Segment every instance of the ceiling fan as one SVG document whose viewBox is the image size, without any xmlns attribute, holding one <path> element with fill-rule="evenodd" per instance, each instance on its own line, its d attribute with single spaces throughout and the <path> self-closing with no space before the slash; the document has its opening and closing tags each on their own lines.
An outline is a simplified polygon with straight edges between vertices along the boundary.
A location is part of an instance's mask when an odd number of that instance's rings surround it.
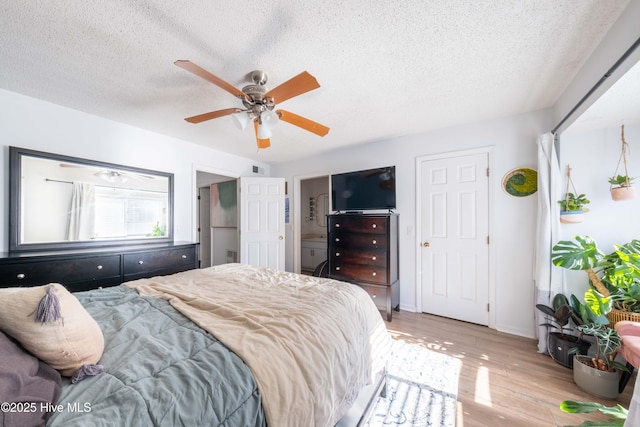
<svg viewBox="0 0 640 427">
<path fill-rule="evenodd" d="M 111 169 L 102 169 L 102 168 L 92 174 L 93 175 L 102 179 L 108 182 L 115 183 L 113 182 L 123 183 L 127 181 L 129 177 L 142 182 L 142 178 L 155 179 L 155 177 L 138 173 L 129 173 L 117 170 Z M 65 168 L 75 168 L 95 170 L 97 168 L 93 166 L 87 166 L 78 164 L 60 163 L 58 167 Z"/>
<path fill-rule="evenodd" d="M 214 84 L 230 93 L 241 100 L 245 108 L 229 108 L 210 112 L 186 118 L 186 122 L 197 123 L 225 116 L 231 115 L 239 128 L 243 129 L 253 120 L 258 149 L 269 147 L 273 126 L 281 120 L 289 123 L 320 136 L 324 136 L 329 132 L 329 128 L 321 124 L 287 111 L 279 109 L 274 111 L 276 104 L 320 87 L 317 81 L 312 75 L 305 71 L 274 88 L 266 92 L 267 74 L 261 71 L 254 71 L 250 73 L 252 83 L 240 89 L 237 88 L 188 60 L 178 60 L 174 64 Z"/>
</svg>

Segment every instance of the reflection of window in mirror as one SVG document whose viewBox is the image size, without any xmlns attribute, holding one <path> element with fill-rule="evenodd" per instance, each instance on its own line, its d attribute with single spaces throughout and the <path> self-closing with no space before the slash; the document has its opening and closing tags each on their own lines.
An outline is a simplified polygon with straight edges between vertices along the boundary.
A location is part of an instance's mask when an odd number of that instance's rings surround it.
<svg viewBox="0 0 640 427">
<path fill-rule="evenodd" d="M 165 236 L 167 230 L 166 217 L 167 193 L 148 191 L 137 191 L 133 190 L 123 191 L 118 191 L 105 187 L 96 187 L 95 200 L 96 213 L 95 220 L 95 238 L 105 238 L 158 237 Z"/>
</svg>

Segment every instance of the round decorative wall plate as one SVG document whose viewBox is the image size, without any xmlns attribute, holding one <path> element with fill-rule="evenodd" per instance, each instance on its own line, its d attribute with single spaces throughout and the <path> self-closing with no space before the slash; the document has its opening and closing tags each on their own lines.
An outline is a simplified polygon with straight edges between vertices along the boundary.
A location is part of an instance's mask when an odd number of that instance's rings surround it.
<svg viewBox="0 0 640 427">
<path fill-rule="evenodd" d="M 516 168 L 506 173 L 502 180 L 502 184 L 504 191 L 513 196 L 518 197 L 524 197 L 533 194 L 537 191 L 537 171 L 530 168 Z"/>
</svg>

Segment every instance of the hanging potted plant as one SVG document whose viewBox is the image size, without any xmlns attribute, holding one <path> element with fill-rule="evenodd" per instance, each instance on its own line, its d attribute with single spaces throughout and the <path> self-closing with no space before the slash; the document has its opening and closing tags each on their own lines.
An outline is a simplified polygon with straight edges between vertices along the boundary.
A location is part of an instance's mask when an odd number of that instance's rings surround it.
<svg viewBox="0 0 640 427">
<path fill-rule="evenodd" d="M 635 198 L 635 189 L 631 186 L 631 182 L 636 178 L 629 177 L 627 162 L 628 143 L 626 141 L 624 135 L 624 125 L 622 125 L 621 132 L 621 143 L 622 141 L 621 153 L 618 164 L 613 176 L 608 181 L 610 184 L 610 191 L 612 199 L 615 201 L 627 200 Z M 624 170 L 624 175 L 618 174 L 618 169 L 622 163 Z"/>
<path fill-rule="evenodd" d="M 608 182 L 612 185 L 610 189 L 612 199 L 615 201 L 628 200 L 636 197 L 635 189 L 631 185 L 632 181 L 636 178 L 625 175 L 617 175 L 617 176 L 610 178 Z"/>
<path fill-rule="evenodd" d="M 583 206 L 590 203 L 585 194 L 576 194 L 571 192 L 567 192 L 564 199 L 558 201 L 561 207 L 560 220 L 563 223 L 579 223 L 583 221 L 585 213 L 589 211 L 589 210 Z"/>
<path fill-rule="evenodd" d="M 585 194 L 579 194 L 576 190 L 571 178 L 571 167 L 567 165 L 567 184 L 564 199 L 557 201 L 560 205 L 560 221 L 563 223 L 579 223 L 583 221 L 584 215 L 589 210 L 583 206 L 590 203 Z M 573 192 L 570 192 L 570 186 Z"/>
</svg>

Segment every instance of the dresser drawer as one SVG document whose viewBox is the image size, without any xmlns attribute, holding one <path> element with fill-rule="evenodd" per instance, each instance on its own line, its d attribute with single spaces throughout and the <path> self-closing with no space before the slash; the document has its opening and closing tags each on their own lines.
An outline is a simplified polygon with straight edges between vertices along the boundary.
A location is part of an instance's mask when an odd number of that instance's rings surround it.
<svg viewBox="0 0 640 427">
<path fill-rule="evenodd" d="M 386 267 L 375 266 L 351 263 L 343 263 L 332 258 L 330 274 L 331 278 L 348 281 L 362 281 L 374 284 L 385 285 L 387 282 L 387 271 Z"/>
<path fill-rule="evenodd" d="M 2 286 L 35 286 L 50 283 L 60 283 L 66 285 L 78 282 L 96 282 L 112 284 L 120 281 L 120 255 L 105 256 L 43 262 L 23 262 L 6 264 L 1 267 L 1 278 Z"/>
<path fill-rule="evenodd" d="M 166 249 L 167 250 L 157 250 L 146 252 L 124 254 L 124 271 L 125 279 L 130 280 L 135 276 L 151 273 L 162 274 L 169 274 L 195 268 L 196 256 L 195 248 L 191 247 Z"/>
<path fill-rule="evenodd" d="M 358 233 L 377 234 L 387 234 L 388 217 L 348 216 L 337 215 L 330 217 L 329 232 L 342 231 L 346 231 Z"/>
<path fill-rule="evenodd" d="M 387 306 L 388 292 L 388 288 L 386 287 L 371 286 L 363 285 L 358 285 L 362 288 L 369 294 L 376 306 L 383 308 Z"/>
<path fill-rule="evenodd" d="M 345 250 L 364 251 L 375 250 L 379 248 L 386 250 L 388 241 L 387 235 L 368 234 L 350 233 L 342 231 L 333 233 L 330 235 L 331 245 L 332 248 L 339 248 Z"/>
<path fill-rule="evenodd" d="M 386 269 L 387 265 L 387 251 L 381 248 L 375 249 L 370 249 L 367 251 L 362 251 L 344 250 L 334 247 L 330 253 L 331 261 L 331 265 L 349 264 L 353 263 L 358 264 Z"/>
</svg>

